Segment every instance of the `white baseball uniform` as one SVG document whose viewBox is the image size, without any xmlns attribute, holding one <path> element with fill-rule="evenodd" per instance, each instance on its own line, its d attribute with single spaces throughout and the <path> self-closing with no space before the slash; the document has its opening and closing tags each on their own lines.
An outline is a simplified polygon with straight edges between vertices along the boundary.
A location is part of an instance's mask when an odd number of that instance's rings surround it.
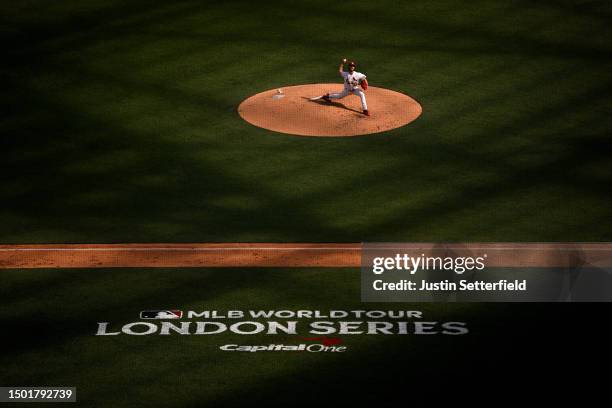
<svg viewBox="0 0 612 408">
<path fill-rule="evenodd" d="M 329 96 L 330 99 L 341 99 L 345 97 L 351 93 L 360 97 L 363 110 L 368 110 L 367 105 L 365 93 L 363 91 L 359 86 L 361 80 L 365 79 L 367 76 L 354 70 L 352 73 L 345 71 L 341 74 L 344 79 L 344 90 L 340 93 L 330 93 Z"/>
</svg>

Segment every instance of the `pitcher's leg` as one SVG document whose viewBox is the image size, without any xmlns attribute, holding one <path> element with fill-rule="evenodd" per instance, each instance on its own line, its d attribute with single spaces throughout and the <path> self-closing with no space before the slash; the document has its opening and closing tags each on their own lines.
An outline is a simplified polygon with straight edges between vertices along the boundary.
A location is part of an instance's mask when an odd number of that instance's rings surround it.
<svg viewBox="0 0 612 408">
<path fill-rule="evenodd" d="M 341 99 L 345 97 L 349 94 L 349 91 L 345 89 L 340 93 L 331 93 L 326 96 L 331 99 Z"/>
<path fill-rule="evenodd" d="M 362 108 L 365 112 L 366 111 L 368 110 L 365 93 L 364 92 L 360 90 L 356 90 L 355 93 L 355 94 L 359 96 L 361 100 Z"/>
</svg>

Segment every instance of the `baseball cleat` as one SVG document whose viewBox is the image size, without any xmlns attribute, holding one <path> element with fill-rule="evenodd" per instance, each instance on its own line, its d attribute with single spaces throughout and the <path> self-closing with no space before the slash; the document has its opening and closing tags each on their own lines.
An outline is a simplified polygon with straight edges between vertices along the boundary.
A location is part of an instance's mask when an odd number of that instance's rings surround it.
<svg viewBox="0 0 612 408">
<path fill-rule="evenodd" d="M 370 116 L 370 115 L 368 110 L 364 110 L 363 113 L 365 116 Z"/>
<path fill-rule="evenodd" d="M 330 94 L 326 94 L 322 96 L 322 99 L 326 101 L 327 102 L 331 102 L 329 95 Z"/>
</svg>

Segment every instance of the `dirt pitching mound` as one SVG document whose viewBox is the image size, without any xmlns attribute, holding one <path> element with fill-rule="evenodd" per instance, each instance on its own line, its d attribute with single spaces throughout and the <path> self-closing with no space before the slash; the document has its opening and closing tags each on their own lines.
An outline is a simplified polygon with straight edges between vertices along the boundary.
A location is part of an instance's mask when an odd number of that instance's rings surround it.
<svg viewBox="0 0 612 408">
<path fill-rule="evenodd" d="M 386 89 L 370 86 L 366 92 L 368 108 L 371 116 L 365 116 L 362 112 L 360 98 L 352 94 L 340 100 L 333 100 L 329 103 L 323 100 L 311 101 L 310 98 L 329 93 L 342 92 L 343 84 L 313 84 L 293 86 L 281 88 L 282 93 L 277 89 L 269 90 L 249 97 L 238 106 L 238 113 L 243 119 L 255 126 L 278 132 L 303 136 L 334 137 L 355 136 L 383 132 L 403 126 L 415 120 L 423 111 L 419 103 L 407 95 Z"/>
</svg>

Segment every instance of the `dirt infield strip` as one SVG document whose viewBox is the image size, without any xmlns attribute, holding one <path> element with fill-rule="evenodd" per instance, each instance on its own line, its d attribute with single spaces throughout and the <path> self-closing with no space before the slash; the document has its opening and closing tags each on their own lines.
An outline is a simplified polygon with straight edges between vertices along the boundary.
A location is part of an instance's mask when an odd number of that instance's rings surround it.
<svg viewBox="0 0 612 408">
<path fill-rule="evenodd" d="M 190 244 L 63 244 L 41 245 L 0 245 L 0 268 L 98 268 L 121 267 L 359 267 L 361 262 L 362 244 L 358 243 L 335 244 L 329 243 L 196 243 Z M 398 253 L 407 253 L 411 256 L 453 256 L 488 255 L 486 265 L 490 267 L 564 267 L 580 265 L 612 266 L 612 243 L 576 244 L 516 243 L 497 243 L 443 244 L 419 243 L 415 244 L 402 244 L 397 249 Z M 386 249 L 394 249 L 391 245 Z"/>
</svg>

